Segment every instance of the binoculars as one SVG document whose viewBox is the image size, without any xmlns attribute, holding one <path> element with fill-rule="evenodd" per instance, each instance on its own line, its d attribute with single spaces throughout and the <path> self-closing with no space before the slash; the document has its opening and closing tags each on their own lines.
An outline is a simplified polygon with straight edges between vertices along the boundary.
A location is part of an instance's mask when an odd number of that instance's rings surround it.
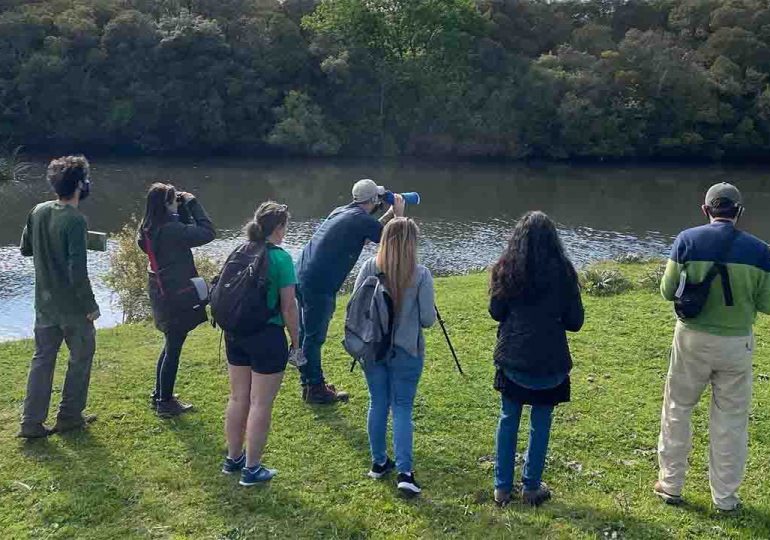
<svg viewBox="0 0 770 540">
<path fill-rule="evenodd" d="M 419 193 L 413 192 L 400 193 L 404 200 L 407 205 L 419 205 L 421 200 Z M 384 202 L 392 206 L 395 201 L 395 193 L 388 191 L 381 197 Z"/>
</svg>

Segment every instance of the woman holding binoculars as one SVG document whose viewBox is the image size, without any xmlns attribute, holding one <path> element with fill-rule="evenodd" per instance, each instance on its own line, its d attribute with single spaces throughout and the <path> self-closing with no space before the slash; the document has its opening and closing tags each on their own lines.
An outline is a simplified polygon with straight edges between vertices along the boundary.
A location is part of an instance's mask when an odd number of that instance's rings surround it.
<svg viewBox="0 0 770 540">
<path fill-rule="evenodd" d="M 160 417 L 167 418 L 177 416 L 192 409 L 192 405 L 178 400 L 174 393 L 174 389 L 182 348 L 189 332 L 207 320 L 206 309 L 194 279 L 198 277 L 191 248 L 204 245 L 214 240 L 216 234 L 213 224 L 202 206 L 193 194 L 177 191 L 172 184 L 156 183 L 150 187 L 147 196 L 145 214 L 139 229 L 137 241 L 140 248 L 147 254 L 149 261 L 149 294 L 155 325 L 165 335 L 165 343 L 158 359 L 155 387 L 151 395 L 152 404 Z"/>
</svg>

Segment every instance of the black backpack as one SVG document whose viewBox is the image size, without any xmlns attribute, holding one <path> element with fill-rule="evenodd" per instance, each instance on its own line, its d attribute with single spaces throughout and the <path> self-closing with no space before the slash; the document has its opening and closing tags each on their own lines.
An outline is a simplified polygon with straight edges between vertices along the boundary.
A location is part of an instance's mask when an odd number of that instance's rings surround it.
<svg viewBox="0 0 770 540">
<path fill-rule="evenodd" d="M 724 261 L 738 235 L 737 228 L 731 234 L 718 257 L 701 283 L 686 283 L 681 296 L 675 299 L 674 304 L 675 312 L 679 319 L 683 320 L 696 318 L 701 312 L 707 301 L 711 289 L 711 285 L 716 276 L 720 275 L 721 279 L 725 305 L 731 308 L 734 304 L 728 269 Z"/>
<path fill-rule="evenodd" d="M 268 321 L 279 312 L 275 309 L 269 308 L 267 304 L 268 276 L 269 262 L 268 251 L 275 248 L 268 244 L 260 244 L 249 242 L 238 247 L 230 254 L 218 276 L 213 280 L 210 301 L 213 323 L 227 332 L 242 335 L 251 335 L 257 333 L 267 325 Z"/>
</svg>

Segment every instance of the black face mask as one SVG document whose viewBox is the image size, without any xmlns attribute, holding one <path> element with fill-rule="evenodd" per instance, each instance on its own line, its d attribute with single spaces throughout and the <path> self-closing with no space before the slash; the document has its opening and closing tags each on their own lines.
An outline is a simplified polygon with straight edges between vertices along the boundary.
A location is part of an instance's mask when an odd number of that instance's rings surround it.
<svg viewBox="0 0 770 540">
<path fill-rule="evenodd" d="M 87 179 L 83 181 L 83 184 L 81 188 L 79 200 L 82 201 L 88 198 L 91 192 L 91 184 L 90 180 Z"/>
</svg>

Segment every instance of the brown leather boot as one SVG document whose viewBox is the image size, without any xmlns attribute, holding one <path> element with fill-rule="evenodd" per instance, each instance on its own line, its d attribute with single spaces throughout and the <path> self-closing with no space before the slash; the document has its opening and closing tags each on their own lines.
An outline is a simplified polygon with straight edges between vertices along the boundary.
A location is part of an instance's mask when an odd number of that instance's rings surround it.
<svg viewBox="0 0 770 540">
<path fill-rule="evenodd" d="M 158 400 L 156 411 L 159 417 L 166 419 L 179 416 L 192 410 L 194 405 L 188 403 L 182 402 L 175 397 L 168 400 Z"/>
<path fill-rule="evenodd" d="M 338 402 L 347 402 L 349 397 L 348 392 L 338 392 L 333 385 L 321 383 L 323 384 L 309 385 L 306 386 L 306 392 L 303 387 L 303 398 L 306 403 L 311 404 L 332 404 Z"/>
</svg>

